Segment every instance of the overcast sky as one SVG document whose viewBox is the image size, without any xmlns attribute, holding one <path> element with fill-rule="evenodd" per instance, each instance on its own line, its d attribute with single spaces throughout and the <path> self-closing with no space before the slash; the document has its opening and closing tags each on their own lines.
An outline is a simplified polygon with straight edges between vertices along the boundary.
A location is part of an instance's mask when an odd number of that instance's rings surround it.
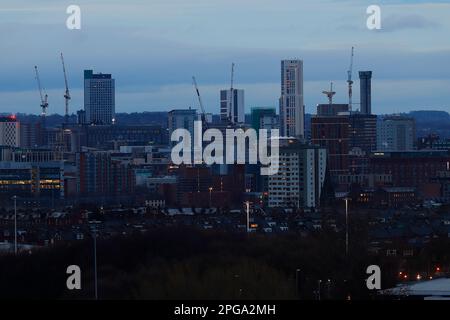
<svg viewBox="0 0 450 320">
<path fill-rule="evenodd" d="M 16 112 L 39 113 L 39 97 L 34 76 L 34 64 L 39 66 L 43 85 L 49 94 L 49 113 L 64 113 L 64 83 L 59 53 L 64 52 L 72 97 L 71 112 L 83 107 L 83 69 L 92 69 L 96 72 L 111 73 L 116 80 L 116 112 L 145 111 L 167 111 L 174 108 L 198 107 L 191 80 L 192 75 L 196 76 L 208 112 L 219 113 L 219 90 L 230 86 L 230 64 L 236 62 L 235 87 L 245 89 L 246 110 L 256 106 L 277 106 L 280 93 L 280 59 L 299 58 L 304 59 L 305 101 L 307 112 L 313 112 L 316 104 L 326 102 L 326 97 L 320 93 L 333 81 L 337 92 L 335 102 L 346 102 L 346 71 L 349 65 L 351 46 L 355 46 L 355 80 L 358 70 L 373 70 L 373 113 L 406 112 L 412 110 L 450 110 L 450 1 L 431 1 L 407 0 L 401 1 L 329 0 L 46 0 L 0 0 L 0 112 Z M 366 8 L 371 4 L 379 4 L 382 10 L 382 31 L 372 31 L 366 28 Z M 66 9 L 71 3 L 81 6 L 81 30 L 67 30 L 66 25 Z M 355 102 L 359 101 L 359 81 L 355 81 Z"/>
</svg>

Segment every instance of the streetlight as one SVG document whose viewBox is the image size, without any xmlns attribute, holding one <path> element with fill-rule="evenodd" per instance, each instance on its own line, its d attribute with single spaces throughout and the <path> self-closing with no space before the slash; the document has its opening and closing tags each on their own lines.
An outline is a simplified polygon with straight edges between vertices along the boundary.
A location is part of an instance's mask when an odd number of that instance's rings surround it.
<svg viewBox="0 0 450 320">
<path fill-rule="evenodd" d="M 209 206 L 211 209 L 212 205 L 212 194 L 213 188 L 211 187 L 209 187 Z"/>
<path fill-rule="evenodd" d="M 246 218 L 247 224 L 246 222 L 247 226 L 247 233 L 250 233 L 249 222 L 250 209 L 250 205 L 249 201 L 246 201 Z"/>
<path fill-rule="evenodd" d="M 94 224 L 91 225 L 91 230 L 93 238 L 94 254 L 94 284 L 95 300 L 98 300 L 98 290 L 97 271 L 97 244 L 96 240 L 97 236 L 97 226 Z M 92 223 L 99 223 L 96 221 Z"/>
<path fill-rule="evenodd" d="M 347 197 L 344 199 L 345 203 L 345 207 L 346 225 L 346 255 L 348 256 L 349 243 L 348 226 L 348 210 L 349 206 L 348 203 L 350 199 Z"/>
<path fill-rule="evenodd" d="M 321 286 L 322 280 L 318 280 L 318 299 L 320 302 L 321 298 Z"/>
<path fill-rule="evenodd" d="M 300 298 L 300 275 L 301 269 L 297 268 L 299 269 L 296 269 L 296 289 L 297 297 Z"/>
<path fill-rule="evenodd" d="M 17 254 L 17 197 L 15 194 L 12 199 L 14 200 L 14 250 L 16 256 Z"/>
<path fill-rule="evenodd" d="M 98 300 L 98 292 L 97 273 L 97 249 L 96 238 L 97 236 L 96 231 L 95 229 L 93 234 L 94 236 L 94 277 L 95 295 L 95 300 Z"/>
</svg>

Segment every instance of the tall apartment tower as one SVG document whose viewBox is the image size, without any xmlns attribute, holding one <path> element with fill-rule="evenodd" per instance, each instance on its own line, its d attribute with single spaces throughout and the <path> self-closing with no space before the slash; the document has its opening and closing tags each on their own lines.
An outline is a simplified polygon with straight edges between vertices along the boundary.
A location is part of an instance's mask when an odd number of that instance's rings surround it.
<svg viewBox="0 0 450 320">
<path fill-rule="evenodd" d="M 361 114 L 370 114 L 372 113 L 371 108 L 371 87 L 372 71 L 361 71 L 359 72 L 360 84 L 360 100 L 361 104 L 360 111 Z"/>
<path fill-rule="evenodd" d="M 94 74 L 92 70 L 84 70 L 84 108 L 86 112 L 86 122 L 90 123 L 108 125 L 113 123 L 115 118 L 115 80 L 111 78 L 111 74 Z"/>
<path fill-rule="evenodd" d="M 326 148 L 298 143 L 295 139 L 280 140 L 280 167 L 278 173 L 268 177 L 269 203 L 269 207 L 292 208 L 314 208 L 320 206 L 320 198 L 325 181 L 325 175 L 327 163 L 327 153 Z"/>
<path fill-rule="evenodd" d="M 169 138 L 169 142 L 173 132 L 177 129 L 184 129 L 189 130 L 192 140 L 194 136 L 194 123 L 198 118 L 197 111 L 194 109 L 179 109 L 177 110 L 172 110 L 168 112 L 168 120 Z M 169 144 L 176 144 L 176 142 L 172 142 Z M 193 140 L 191 141 L 193 144 Z"/>
<path fill-rule="evenodd" d="M 281 95 L 279 103 L 280 111 L 280 123 L 281 135 L 287 137 L 295 137 L 304 138 L 304 107 L 303 84 L 303 60 L 281 60 Z"/>
<path fill-rule="evenodd" d="M 378 122 L 377 131 L 377 149 L 380 151 L 408 151 L 413 150 L 416 138 L 416 128 L 415 119 L 410 117 L 393 115 L 385 117 Z"/>
<path fill-rule="evenodd" d="M 278 117 L 276 113 L 276 109 L 269 107 L 257 107 L 251 109 L 251 127 L 257 131 L 257 134 L 259 134 L 259 130 L 262 129 L 268 130 L 270 131 L 274 129 L 279 129 Z"/>
<path fill-rule="evenodd" d="M 245 123 L 244 98 L 244 90 L 238 89 L 229 89 L 227 90 L 220 90 L 220 117 L 222 122 L 227 123 Z"/>
</svg>

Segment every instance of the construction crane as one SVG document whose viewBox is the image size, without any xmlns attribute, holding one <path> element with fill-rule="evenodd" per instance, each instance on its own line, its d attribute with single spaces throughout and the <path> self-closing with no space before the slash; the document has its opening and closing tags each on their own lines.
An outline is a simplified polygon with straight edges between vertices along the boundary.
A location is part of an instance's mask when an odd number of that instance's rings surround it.
<svg viewBox="0 0 450 320">
<path fill-rule="evenodd" d="M 351 48 L 351 53 L 350 66 L 348 72 L 348 81 L 347 79 L 348 86 L 349 104 L 349 110 L 351 113 L 352 109 L 352 86 L 354 82 L 353 83 L 352 77 L 353 67 L 354 51 L 354 47 Z"/>
<path fill-rule="evenodd" d="M 38 70 L 38 68 L 39 67 L 35 66 L 35 73 L 39 91 L 41 101 L 41 105 L 40 106 L 42 110 L 41 116 L 42 116 L 44 120 L 47 112 L 48 104 L 48 95 L 45 93 L 43 93 L 43 89 L 42 88 Z"/>
<path fill-rule="evenodd" d="M 63 69 L 65 84 L 65 92 L 64 96 L 65 100 L 65 123 L 68 124 L 69 122 L 69 101 L 71 98 L 69 90 L 67 76 L 64 60 L 63 53 L 61 53 L 61 60 Z"/>
<path fill-rule="evenodd" d="M 337 93 L 333 91 L 333 82 L 331 82 L 330 86 L 330 90 L 328 91 L 322 91 L 322 93 L 328 97 L 329 103 L 331 106 L 333 101 L 333 96 Z"/>
<path fill-rule="evenodd" d="M 236 64 L 232 63 L 231 68 L 231 81 L 230 92 L 229 103 L 229 107 L 228 122 L 231 123 L 232 123 L 232 115 L 231 117 L 232 109 L 232 105 L 234 89 L 233 87 L 234 85 L 234 69 L 235 65 Z"/>
<path fill-rule="evenodd" d="M 201 120 L 204 128 L 206 129 L 207 127 L 206 115 L 204 107 L 202 100 L 195 77 L 194 76 L 192 77 L 194 88 L 195 88 L 199 103 L 201 111 Z"/>
</svg>

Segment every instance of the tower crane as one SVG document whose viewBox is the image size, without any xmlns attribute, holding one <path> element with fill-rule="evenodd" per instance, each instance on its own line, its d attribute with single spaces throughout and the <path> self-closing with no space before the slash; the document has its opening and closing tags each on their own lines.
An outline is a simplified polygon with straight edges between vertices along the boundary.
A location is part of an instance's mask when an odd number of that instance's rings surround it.
<svg viewBox="0 0 450 320">
<path fill-rule="evenodd" d="M 69 90 L 67 76 L 64 60 L 63 53 L 61 53 L 61 60 L 63 69 L 65 84 L 65 92 L 64 96 L 65 100 L 65 123 L 67 124 L 69 121 L 69 101 L 71 98 Z"/>
<path fill-rule="evenodd" d="M 351 113 L 352 109 L 352 86 L 354 82 L 353 83 L 352 77 L 353 67 L 354 51 L 354 47 L 351 48 L 351 53 L 350 66 L 348 72 L 348 81 L 347 79 L 348 87 L 349 105 L 349 110 Z"/>
<path fill-rule="evenodd" d="M 195 88 L 199 103 L 201 111 L 201 120 L 204 127 L 205 128 L 207 128 L 206 114 L 205 111 L 201 96 L 200 94 L 196 80 L 197 79 L 193 76 L 192 78 L 194 87 Z"/>
<path fill-rule="evenodd" d="M 336 93 L 337 92 L 333 91 L 333 82 L 331 82 L 330 87 L 330 91 L 322 91 L 322 93 L 328 97 L 329 103 L 331 106 L 333 101 L 333 97 Z"/>
<path fill-rule="evenodd" d="M 45 119 L 46 114 L 48 106 L 48 95 L 44 92 L 43 94 L 43 90 L 42 88 L 38 70 L 38 68 L 39 67 L 35 66 L 35 73 L 39 91 L 41 101 L 41 105 L 40 106 L 42 110 L 41 116 Z"/>
</svg>

